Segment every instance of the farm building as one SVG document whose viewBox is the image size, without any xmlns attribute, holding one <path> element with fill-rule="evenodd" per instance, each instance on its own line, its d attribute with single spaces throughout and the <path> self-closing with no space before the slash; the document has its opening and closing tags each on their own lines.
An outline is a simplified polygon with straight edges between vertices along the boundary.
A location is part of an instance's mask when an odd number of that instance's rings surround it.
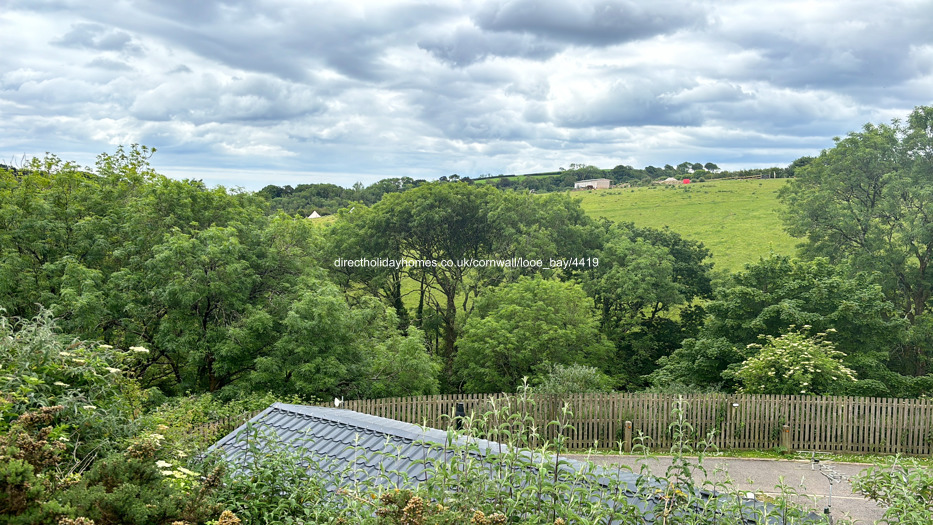
<svg viewBox="0 0 933 525">
<path fill-rule="evenodd" d="M 578 181 L 574 183 L 574 190 L 600 189 L 609 189 L 611 186 L 611 179 L 591 179 Z"/>
<path fill-rule="evenodd" d="M 587 487 L 591 500 L 615 509 L 636 508 L 652 521 L 664 503 L 656 494 L 664 491 L 664 482 L 620 469 L 606 469 L 585 463 L 524 450 L 517 450 L 512 459 L 503 459 L 510 451 L 508 446 L 451 432 L 428 428 L 344 409 L 275 403 L 210 447 L 208 453 L 217 453 L 238 472 L 247 473 L 253 462 L 277 449 L 298 453 L 301 467 L 321 478 L 328 492 L 335 494 L 342 488 L 351 487 L 414 488 L 430 479 L 447 479 L 448 490 L 460 491 L 464 483 L 480 483 L 493 492 L 522 488 L 495 484 L 494 480 L 506 478 L 533 491 L 527 480 L 536 480 L 541 473 L 578 487 Z M 748 499 L 740 504 L 743 524 L 756 524 L 755 515 L 769 506 Z M 714 493 L 700 491 L 700 498 L 716 508 L 720 502 Z M 530 473 L 527 477 L 518 476 L 516 469 Z M 780 523 L 768 517 L 767 523 Z M 611 523 L 623 523 L 616 518 Z"/>
</svg>

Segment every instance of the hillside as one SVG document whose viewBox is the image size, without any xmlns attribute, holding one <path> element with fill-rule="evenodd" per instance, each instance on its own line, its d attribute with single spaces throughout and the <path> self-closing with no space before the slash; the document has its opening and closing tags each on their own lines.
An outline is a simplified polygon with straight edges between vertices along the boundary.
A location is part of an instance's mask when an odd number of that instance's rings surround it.
<svg viewBox="0 0 933 525">
<path fill-rule="evenodd" d="M 778 212 L 781 206 L 777 198 L 778 189 L 787 183 L 788 179 L 752 180 L 704 181 L 704 183 L 675 186 L 659 186 L 580 192 L 573 192 L 574 196 L 581 197 L 584 210 L 595 218 L 603 217 L 618 222 L 632 222 L 639 226 L 662 227 L 667 226 L 685 237 L 703 242 L 712 252 L 716 270 L 736 271 L 772 251 L 779 254 L 793 254 L 798 241 L 784 232 Z"/>
</svg>

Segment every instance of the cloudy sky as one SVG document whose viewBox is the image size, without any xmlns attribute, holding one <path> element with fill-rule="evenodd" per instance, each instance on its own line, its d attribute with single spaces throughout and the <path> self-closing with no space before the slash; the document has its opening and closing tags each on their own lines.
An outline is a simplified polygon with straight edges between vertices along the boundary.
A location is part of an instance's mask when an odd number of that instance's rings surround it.
<svg viewBox="0 0 933 525">
<path fill-rule="evenodd" d="M 89 166 L 97 154 L 136 142 L 158 148 L 152 165 L 165 175 L 251 189 L 270 185 L 329 182 L 345 185 L 401 176 L 430 179 L 454 173 L 464 176 L 549 171 L 574 163 L 641 166 L 711 161 L 728 168 L 779 166 L 832 145 L 832 137 L 908 114 L 914 106 L 933 104 L 933 1 L 794 1 L 724 0 L 703 2 L 614 0 L 340 1 L 256 0 L 0 0 L 0 161 L 7 164 L 48 151 Z"/>
</svg>

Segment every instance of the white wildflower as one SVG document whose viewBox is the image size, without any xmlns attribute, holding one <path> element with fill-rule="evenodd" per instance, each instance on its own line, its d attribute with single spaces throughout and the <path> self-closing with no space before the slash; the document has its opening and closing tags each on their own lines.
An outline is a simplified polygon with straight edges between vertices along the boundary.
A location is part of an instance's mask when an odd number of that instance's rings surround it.
<svg viewBox="0 0 933 525">
<path fill-rule="evenodd" d="M 169 470 L 160 470 L 160 472 L 162 475 L 169 476 L 173 475 L 173 471 Z"/>
<path fill-rule="evenodd" d="M 57 381 L 53 383 L 53 385 L 65 387 L 69 387 L 70 385 L 66 383 L 59 381 Z"/>
<path fill-rule="evenodd" d="M 121 373 L 121 370 L 116 368 L 110 367 L 105 367 L 105 369 L 109 372 L 113 374 L 117 374 Z"/>
<path fill-rule="evenodd" d="M 149 353 L 149 350 L 144 347 L 140 346 L 133 346 L 128 349 L 131 351 L 139 353 Z"/>
<path fill-rule="evenodd" d="M 160 468 L 171 468 L 173 465 L 170 463 L 163 460 L 159 460 L 156 462 L 156 466 Z"/>
<path fill-rule="evenodd" d="M 93 405 L 85 405 L 81 408 L 88 410 L 96 410 L 97 407 Z"/>
<path fill-rule="evenodd" d="M 113 349 L 113 346 L 105 344 L 102 344 L 98 346 L 99 349 L 104 350 L 108 350 Z"/>
</svg>

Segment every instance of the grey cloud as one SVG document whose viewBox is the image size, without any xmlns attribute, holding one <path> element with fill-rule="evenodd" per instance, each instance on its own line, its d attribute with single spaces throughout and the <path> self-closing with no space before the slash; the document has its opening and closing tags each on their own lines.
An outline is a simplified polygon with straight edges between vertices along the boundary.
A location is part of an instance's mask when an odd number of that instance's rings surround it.
<svg viewBox="0 0 933 525">
<path fill-rule="evenodd" d="M 561 50 L 563 46 L 543 40 L 534 35 L 513 33 L 485 33 L 475 26 L 459 26 L 452 34 L 435 35 L 418 42 L 418 46 L 445 62 L 460 67 L 467 66 L 491 56 L 518 57 L 536 60 L 544 60 L 553 56 Z"/>
<path fill-rule="evenodd" d="M 102 57 L 98 57 L 87 63 L 87 67 L 92 67 L 115 71 L 129 71 L 133 68 L 124 62 L 123 62 Z"/>
<path fill-rule="evenodd" d="M 516 0 L 512 1 L 494 0 L 483 5 L 474 16 L 475 23 L 482 29 L 495 32 L 528 33 L 551 39 L 578 44 L 603 46 L 648 38 L 656 35 L 670 33 L 688 27 L 703 26 L 706 22 L 706 12 L 696 4 L 670 1 L 640 2 L 633 0 L 553 0 L 546 2 L 534 0 Z"/>
<path fill-rule="evenodd" d="M 312 167 L 337 182 L 355 172 L 375 177 L 545 170 L 572 163 L 663 165 L 684 159 L 779 164 L 831 144 L 829 137 L 905 114 L 915 104 L 928 104 L 933 87 L 933 46 L 929 2 L 880 4 L 860 0 L 812 3 L 805 8 L 756 2 L 654 3 L 619 0 L 460 2 L 302 2 L 298 0 L 152 0 L 123 2 L 12 0 L 5 5 L 23 24 L 1 32 L 0 75 L 0 112 L 10 117 L 0 129 L 0 143 L 28 153 L 50 151 L 94 155 L 119 143 L 140 142 L 159 148 L 155 166 L 229 166 L 282 175 Z M 61 37 L 36 30 L 43 27 L 66 28 Z M 199 169 L 223 183 L 223 170 Z M 147 60 L 132 60 L 130 55 L 144 49 Z"/>
<path fill-rule="evenodd" d="M 255 2 L 232 0 L 213 0 L 209 1 L 199 0 L 194 1 L 188 0 L 135 0 L 135 7 L 142 12 L 172 20 L 177 20 L 184 24 L 200 24 L 217 21 L 225 17 L 239 18 L 242 23 L 253 19 L 247 15 L 255 14 L 254 10 L 250 8 Z"/>
<path fill-rule="evenodd" d="M 722 24 L 719 35 L 745 49 L 757 51 L 762 60 L 755 69 L 744 72 L 745 78 L 767 81 L 776 85 L 802 89 L 830 89 L 847 93 L 866 103 L 872 103 L 885 89 L 926 74 L 912 59 L 911 50 L 933 44 L 933 33 L 929 30 L 933 17 L 933 10 L 928 2 L 903 3 L 847 2 L 819 4 L 811 16 L 790 18 L 776 16 L 774 20 L 751 20 L 745 23 Z"/>
<path fill-rule="evenodd" d="M 671 99 L 664 94 L 676 88 L 676 81 L 651 80 L 634 77 L 612 81 L 602 93 L 591 97 L 578 97 L 570 104 L 564 104 L 554 109 L 553 114 L 556 123 L 571 128 L 636 126 L 662 125 L 681 126 L 693 126 L 702 124 L 702 117 L 699 111 L 689 104 Z"/>
<path fill-rule="evenodd" d="M 138 47 L 133 43 L 131 35 L 125 32 L 94 23 L 74 24 L 69 32 L 59 38 L 52 41 L 55 45 L 74 48 L 86 48 L 104 51 L 138 51 Z"/>
<path fill-rule="evenodd" d="M 143 33 L 167 43 L 232 67 L 273 74 L 296 81 L 308 81 L 316 70 L 331 68 L 351 78 L 367 81 L 380 81 L 395 73 L 381 62 L 388 50 L 399 45 L 409 45 L 421 26 L 432 27 L 439 18 L 448 17 L 452 9 L 433 5 L 401 5 L 389 3 L 359 4 L 347 2 L 318 3 L 253 1 L 191 2 L 187 0 L 177 0 L 167 3 L 160 0 L 136 3 L 152 15 L 144 18 L 127 17 L 117 13 L 108 15 L 111 23 L 135 32 Z"/>
<path fill-rule="evenodd" d="M 182 84 L 167 82 L 137 96 L 129 111 L 138 118 L 148 120 L 177 120 L 201 124 L 211 122 L 278 122 L 324 111 L 326 105 L 310 88 L 278 80 L 254 76 L 244 79 L 227 81 L 212 75 L 202 75 Z"/>
</svg>

